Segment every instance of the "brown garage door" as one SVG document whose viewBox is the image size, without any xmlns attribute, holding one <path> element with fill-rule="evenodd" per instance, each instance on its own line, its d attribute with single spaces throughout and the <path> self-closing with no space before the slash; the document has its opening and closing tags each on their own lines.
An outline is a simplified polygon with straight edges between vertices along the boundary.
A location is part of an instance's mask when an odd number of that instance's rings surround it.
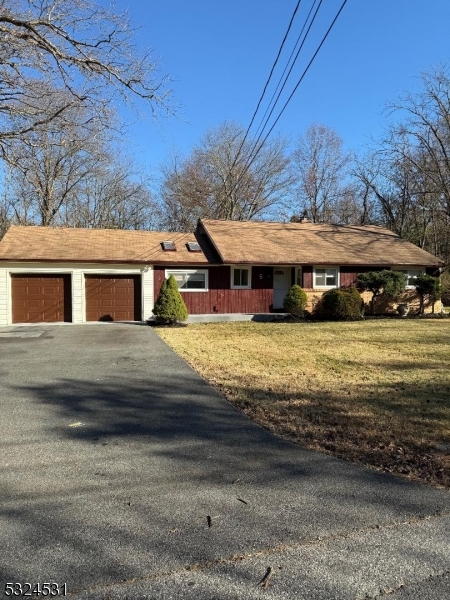
<svg viewBox="0 0 450 600">
<path fill-rule="evenodd" d="M 85 280 L 86 296 L 86 321 L 126 321 L 141 320 L 141 303 L 140 276 L 131 276 L 127 275 L 121 276 L 101 276 L 87 275 Z"/>
<path fill-rule="evenodd" d="M 12 275 L 12 323 L 60 322 L 72 321 L 71 308 L 71 280 L 70 275 L 45 275 L 26 274 L 22 275 Z"/>
</svg>

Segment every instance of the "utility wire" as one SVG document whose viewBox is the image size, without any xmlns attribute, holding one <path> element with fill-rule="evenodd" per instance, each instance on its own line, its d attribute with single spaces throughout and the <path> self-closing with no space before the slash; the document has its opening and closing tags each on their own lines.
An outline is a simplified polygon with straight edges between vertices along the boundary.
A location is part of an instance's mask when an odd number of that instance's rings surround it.
<svg viewBox="0 0 450 600">
<path fill-rule="evenodd" d="M 322 39 L 320 43 L 298 81 L 270 129 L 258 147 L 254 146 L 254 152 L 247 164 L 241 173 L 236 184 L 236 188 L 239 184 L 241 179 L 247 172 L 255 160 L 282 115 L 311 66 L 331 31 L 348 0 L 344 0 L 339 9 L 331 24 Z M 260 134 L 259 140 L 262 134 Z"/>
<path fill-rule="evenodd" d="M 276 89 L 262 119 L 257 131 L 255 135 L 259 133 L 256 138 L 251 144 L 249 153 L 245 158 L 241 172 L 238 174 L 236 182 L 233 188 L 233 194 L 239 186 L 242 179 L 248 171 L 262 148 L 264 144 L 258 147 L 258 143 L 262 136 L 265 128 L 276 106 L 294 66 L 306 40 L 317 15 L 323 0 L 320 0 L 319 4 L 313 16 L 299 49 L 296 54 L 288 73 L 282 84 L 282 81 L 294 53 L 301 39 L 303 32 L 308 24 L 311 14 L 318 0 L 314 0 L 309 11 L 295 45 L 277 85 Z M 273 100 L 281 83 L 282 86 L 274 103 Z M 272 103 L 273 105 L 269 115 L 263 122 Z M 260 192 L 261 184 L 255 195 L 255 199 Z"/>
<path fill-rule="evenodd" d="M 248 170 L 247 162 L 252 159 L 252 156 L 263 133 L 265 124 L 261 130 L 264 120 L 278 90 L 296 49 L 301 39 L 303 33 L 307 25 L 312 12 L 318 0 L 314 0 L 306 18 L 296 42 L 277 84 L 275 91 L 263 116 L 256 132 L 255 136 L 260 132 L 256 140 L 251 142 L 248 154 L 244 157 L 243 166 L 241 172 L 237 174 L 237 180 L 232 186 L 232 194 L 238 188 L 242 178 Z M 241 153 L 264 97 L 285 43 L 292 26 L 295 17 L 300 6 L 301 0 L 299 0 L 291 17 L 290 22 L 267 80 L 249 125 L 236 153 L 224 183 L 225 188 L 234 168 L 238 162 Z M 283 90 L 287 80 L 297 59 L 301 49 L 311 28 L 312 22 L 306 34 L 302 44 L 295 57 L 294 61 L 284 82 L 281 90 L 269 116 L 266 121 L 268 121 Z M 323 0 L 320 0 L 319 9 Z M 314 21 L 318 8 L 313 18 Z"/>
<path fill-rule="evenodd" d="M 277 93 L 291 61 L 297 48 L 315 5 L 318 0 L 314 0 L 296 42 L 288 60 L 275 89 L 268 106 L 263 116 L 260 124 L 255 134 L 257 135 L 268 112 L 272 104 Z M 281 90 L 280 95 L 283 90 L 288 78 L 297 59 L 300 51 L 303 45 L 307 35 L 307 33 L 302 43 L 302 45 L 297 53 Z M 279 97 L 278 94 L 277 101 Z"/>
<path fill-rule="evenodd" d="M 230 175 L 237 163 L 254 121 L 264 97 L 278 61 L 280 57 L 286 41 L 291 29 L 302 0 L 298 0 L 297 4 L 294 10 L 276 57 L 264 86 L 264 88 L 245 134 L 241 141 L 223 186 L 225 187 Z"/>
<path fill-rule="evenodd" d="M 249 161 L 251 166 L 253 161 L 252 156 L 254 152 L 259 153 L 259 150 L 257 150 L 259 141 L 260 140 L 272 114 L 285 87 L 296 61 L 312 27 L 322 4 L 323 0 L 320 0 L 319 5 L 316 10 L 303 39 L 303 42 L 298 50 L 293 63 L 292 64 L 280 90 L 270 113 L 265 121 L 260 133 L 254 142 L 246 161 Z M 316 0 L 314 0 L 313 7 L 316 1 Z"/>
<path fill-rule="evenodd" d="M 289 34 L 294 20 L 301 3 L 301 0 L 298 0 L 297 4 L 294 10 L 289 23 L 288 27 L 278 51 L 276 58 L 273 64 L 269 75 L 267 79 L 262 93 L 260 97 L 256 108 L 254 112 L 250 123 L 247 129 L 235 158 L 236 162 L 237 161 L 243 146 L 248 136 L 261 104 L 266 92 L 268 86 L 272 77 L 274 71 L 279 59 L 285 43 Z"/>
</svg>

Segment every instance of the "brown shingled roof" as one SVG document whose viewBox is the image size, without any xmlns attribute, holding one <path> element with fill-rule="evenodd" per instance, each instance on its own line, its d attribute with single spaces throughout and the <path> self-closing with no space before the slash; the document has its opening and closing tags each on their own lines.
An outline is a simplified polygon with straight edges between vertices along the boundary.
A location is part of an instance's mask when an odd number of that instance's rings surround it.
<svg viewBox="0 0 450 600">
<path fill-rule="evenodd" d="M 159 263 L 203 264 L 217 261 L 217 256 L 205 237 L 192 234 L 120 230 L 42 227 L 34 226 L 11 226 L 0 243 L 0 260 L 35 261 L 139 263 L 150 264 Z M 177 252 L 163 251 L 161 244 L 165 240 L 175 241 Z M 198 241 L 202 249 L 202 252 L 190 252 L 186 246 L 189 241 Z"/>
<path fill-rule="evenodd" d="M 398 236 L 389 230 L 374 226 L 345 226 L 309 223 L 277 223 L 273 222 L 200 220 L 200 224 L 211 239 L 223 262 L 230 264 L 248 263 L 252 264 L 349 265 L 369 265 L 373 266 L 410 265 L 436 267 L 445 265 L 441 260 Z"/>
<path fill-rule="evenodd" d="M 445 265 L 442 261 L 386 229 L 373 226 L 345 226 L 304 223 L 245 222 L 231 221 L 201 220 L 196 234 L 119 230 L 41 227 L 33 226 L 11 226 L 0 244 L 0 260 L 27 261 L 90 262 L 160 264 L 237 264 L 241 263 L 258 264 L 370 265 L 375 266 L 402 265 L 437 267 Z M 175 241 L 177 252 L 163 251 L 161 243 L 166 240 Z M 190 252 L 185 244 L 190 241 L 197 241 L 200 245 L 202 252 Z"/>
</svg>

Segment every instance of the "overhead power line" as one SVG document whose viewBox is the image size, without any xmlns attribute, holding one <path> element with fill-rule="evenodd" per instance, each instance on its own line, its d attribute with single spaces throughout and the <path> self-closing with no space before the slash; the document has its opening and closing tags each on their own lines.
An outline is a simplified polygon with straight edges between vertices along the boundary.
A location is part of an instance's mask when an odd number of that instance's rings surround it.
<svg viewBox="0 0 450 600">
<path fill-rule="evenodd" d="M 267 140 L 287 107 L 314 61 L 334 26 L 348 0 L 343 0 L 343 1 L 338 11 L 323 37 L 320 43 L 306 67 L 303 71 L 295 86 L 266 135 L 258 145 L 258 143 L 262 136 L 269 119 L 273 112 L 275 105 L 272 109 L 269 116 L 266 120 L 262 129 L 255 143 L 253 143 L 251 151 L 235 185 L 235 189 L 238 187 L 242 179 L 258 156 Z M 311 23 L 305 36 L 305 38 L 311 27 Z M 292 70 L 292 67 L 287 75 L 289 76 Z M 278 101 L 280 94 L 279 94 L 276 101 Z M 315 14 L 320 7 L 320 3 Z"/>
<path fill-rule="evenodd" d="M 290 76 L 301 51 L 313 25 L 323 1 L 324 0 L 320 0 L 318 5 L 310 22 L 307 30 L 300 45 L 290 68 L 284 80 L 274 103 L 266 119 L 264 120 L 277 90 L 280 85 L 285 72 L 289 64 L 290 58 L 288 62 L 278 84 L 271 101 L 264 115 L 260 125 L 255 135 L 261 130 L 258 136 L 252 145 L 250 153 L 250 158 L 256 149 L 266 127 L 273 113 Z M 317 0 L 315 0 L 308 15 L 295 46 L 296 47 L 308 22 L 309 18 Z"/>
<path fill-rule="evenodd" d="M 310 26 L 297 52 L 293 61 L 292 59 L 301 40 L 304 30 L 307 25 L 314 7 L 318 0 L 314 0 L 303 25 L 294 47 L 291 53 L 274 91 L 268 106 L 261 120 L 261 122 L 255 134 L 257 135 L 267 115 L 267 114 L 273 103 L 281 84 L 282 86 L 268 118 L 269 119 L 282 92 L 296 62 L 306 39 L 312 24 L 314 21 L 321 4 L 322 4 L 322 0 L 320 0 L 320 4 L 315 13 Z M 283 83 L 283 79 L 292 60 L 292 65 Z"/>
<path fill-rule="evenodd" d="M 248 136 L 261 104 L 263 100 L 273 74 L 289 34 L 296 15 L 300 6 L 302 0 L 298 0 L 297 4 L 294 10 L 281 44 L 278 50 L 278 52 L 267 79 L 262 93 L 257 104 L 257 106 L 254 112 L 249 125 L 241 142 L 234 158 L 230 171 L 230 174 L 236 165 Z"/>
<path fill-rule="evenodd" d="M 334 18 L 332 22 L 319 45 L 297 83 L 292 92 L 285 103 L 279 114 L 263 140 L 263 145 L 267 139 L 279 120 L 298 88 L 302 81 L 312 64 L 323 45 L 326 40 L 343 9 L 348 0 L 344 0 L 338 12 Z"/>
<path fill-rule="evenodd" d="M 266 92 L 271 79 L 281 54 L 285 43 L 289 34 L 294 20 L 301 3 L 301 0 L 298 0 L 297 4 L 294 10 L 289 23 L 288 27 L 278 51 L 276 58 L 273 64 L 269 75 L 264 86 L 264 88 L 252 117 L 251 121 L 248 127 L 245 135 L 243 139 L 242 145 L 244 144 L 248 135 Z"/>
</svg>

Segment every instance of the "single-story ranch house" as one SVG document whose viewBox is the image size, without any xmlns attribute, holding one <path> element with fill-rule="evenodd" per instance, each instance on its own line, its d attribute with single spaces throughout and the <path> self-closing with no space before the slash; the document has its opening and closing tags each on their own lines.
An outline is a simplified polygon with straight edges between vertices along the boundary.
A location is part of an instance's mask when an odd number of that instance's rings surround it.
<svg viewBox="0 0 450 600">
<path fill-rule="evenodd" d="M 300 284 L 308 294 L 310 305 L 328 288 L 351 285 L 359 273 L 384 268 L 403 270 L 410 279 L 421 273 L 438 274 L 444 262 L 387 230 L 374 226 L 346 226 L 315 224 L 310 222 L 290 223 L 199 220 L 195 234 L 118 230 L 105 230 L 27 226 L 11 226 L 0 243 L 0 324 L 47 322 L 74 322 L 121 320 L 144 321 L 152 317 L 152 310 L 163 279 L 173 273 L 191 315 L 238 313 L 260 314 L 282 310 L 284 297 L 292 283 Z"/>
</svg>

